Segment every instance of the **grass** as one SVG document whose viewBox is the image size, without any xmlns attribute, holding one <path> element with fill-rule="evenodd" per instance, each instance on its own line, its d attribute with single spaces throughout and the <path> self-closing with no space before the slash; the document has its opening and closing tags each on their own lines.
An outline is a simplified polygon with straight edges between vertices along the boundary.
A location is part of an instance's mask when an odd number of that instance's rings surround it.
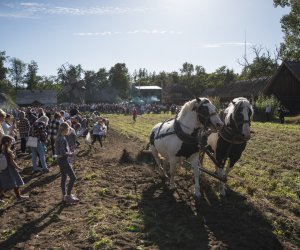
<svg viewBox="0 0 300 250">
<path fill-rule="evenodd" d="M 271 217 L 273 228 L 273 232 L 280 237 L 287 233 L 295 236 L 290 237 L 296 242 L 298 236 L 293 232 L 294 228 L 289 225 L 290 221 L 294 218 L 298 218 L 300 205 L 299 199 L 300 195 L 300 176 L 299 171 L 300 153 L 300 126 L 296 124 L 262 123 L 256 122 L 252 122 L 251 129 L 254 133 L 245 150 L 241 158 L 230 174 L 234 177 L 229 179 L 228 183 L 230 188 L 237 192 L 249 197 L 250 200 L 262 203 L 266 200 L 273 206 L 283 211 L 286 220 L 275 216 Z M 137 121 L 134 124 L 131 116 L 119 115 L 112 114 L 107 116 L 110 120 L 110 127 L 128 138 L 138 139 L 146 144 L 148 143 L 150 133 L 154 125 L 158 123 L 175 116 L 168 114 L 145 114 L 137 117 Z M 213 171 L 214 167 L 209 159 L 205 159 L 205 166 Z"/>
</svg>

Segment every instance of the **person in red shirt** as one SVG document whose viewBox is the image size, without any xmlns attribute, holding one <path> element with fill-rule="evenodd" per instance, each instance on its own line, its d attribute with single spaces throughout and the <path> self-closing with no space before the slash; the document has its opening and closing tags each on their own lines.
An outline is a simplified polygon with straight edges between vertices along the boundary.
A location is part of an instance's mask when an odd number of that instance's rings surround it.
<svg viewBox="0 0 300 250">
<path fill-rule="evenodd" d="M 132 111 L 133 121 L 136 122 L 137 115 L 137 111 L 135 107 L 134 107 Z"/>
</svg>

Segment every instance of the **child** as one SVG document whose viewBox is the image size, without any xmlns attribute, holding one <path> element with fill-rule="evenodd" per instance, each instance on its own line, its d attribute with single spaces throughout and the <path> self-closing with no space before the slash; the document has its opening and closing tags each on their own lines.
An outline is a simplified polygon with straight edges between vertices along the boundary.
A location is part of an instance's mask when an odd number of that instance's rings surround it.
<svg viewBox="0 0 300 250">
<path fill-rule="evenodd" d="M 106 134 L 106 127 L 103 120 L 101 119 L 99 119 L 97 123 L 94 124 L 93 129 L 93 139 L 92 146 L 96 141 L 98 138 L 101 147 L 103 147 L 102 140 L 103 136 L 107 135 Z"/>
<path fill-rule="evenodd" d="M 77 141 L 77 137 L 75 129 L 71 127 L 69 123 L 68 122 L 69 128 L 69 132 L 65 137 L 69 146 L 70 151 L 72 154 L 73 155 L 69 157 L 69 160 L 72 164 L 74 161 L 74 155 L 76 147 L 78 146 Z"/>
<path fill-rule="evenodd" d="M 14 189 L 14 190 L 16 197 L 16 203 L 22 202 L 28 198 L 28 196 L 21 195 L 20 190 L 20 186 L 24 185 L 24 183 L 20 175 L 17 170 L 21 171 L 22 170 L 17 164 L 14 159 L 14 155 L 12 150 L 11 149 L 12 144 L 14 140 L 15 139 L 10 136 L 5 135 L 2 137 L 1 144 L 1 153 L 6 157 L 7 163 L 7 168 L 1 171 L 0 173 L 0 177 L 1 189 L 6 190 Z"/>
<path fill-rule="evenodd" d="M 64 122 L 59 126 L 58 135 L 55 144 L 55 149 L 57 157 L 57 162 L 59 166 L 61 174 L 61 187 L 63 198 L 62 197 L 62 202 L 64 202 L 68 204 L 72 204 L 78 201 L 79 199 L 75 197 L 75 196 L 71 194 L 74 184 L 76 180 L 76 176 L 72 167 L 70 163 L 68 158 L 73 155 L 72 154 L 65 136 L 69 134 L 69 128 L 70 130 L 68 123 Z M 66 189 L 66 181 L 68 175 L 70 179 L 68 185 L 67 192 Z"/>
</svg>

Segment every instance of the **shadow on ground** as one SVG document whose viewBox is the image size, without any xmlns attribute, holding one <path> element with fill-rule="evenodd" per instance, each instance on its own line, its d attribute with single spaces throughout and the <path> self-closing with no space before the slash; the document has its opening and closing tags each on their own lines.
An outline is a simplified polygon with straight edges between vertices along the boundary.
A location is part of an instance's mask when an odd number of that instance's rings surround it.
<svg viewBox="0 0 300 250">
<path fill-rule="evenodd" d="M 166 185 L 162 181 L 152 185 L 143 192 L 142 199 L 139 205 L 144 220 L 146 240 L 148 245 L 158 246 L 159 249 L 209 249 L 213 248 L 220 249 L 282 249 L 283 247 L 272 232 L 271 225 L 266 221 L 261 213 L 252 206 L 245 198 L 234 191 L 230 190 L 230 195 L 221 201 L 212 188 L 204 180 L 201 185 L 205 188 L 202 191 L 202 197 L 199 202 L 195 203 L 192 197 L 186 197 L 187 190 L 181 191 L 186 188 L 185 183 L 180 183 L 175 193 L 170 192 Z"/>
</svg>

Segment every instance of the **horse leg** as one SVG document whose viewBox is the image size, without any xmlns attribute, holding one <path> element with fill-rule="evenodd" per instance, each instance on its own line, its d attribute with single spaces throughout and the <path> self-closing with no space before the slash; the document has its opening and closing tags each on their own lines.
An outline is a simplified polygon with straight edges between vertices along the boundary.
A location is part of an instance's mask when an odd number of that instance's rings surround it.
<svg viewBox="0 0 300 250">
<path fill-rule="evenodd" d="M 225 184 L 224 182 L 220 181 L 219 186 L 219 193 L 223 196 L 227 195 L 226 194 L 225 189 L 226 189 Z M 224 179 L 225 176 L 224 171 L 224 167 L 220 167 L 219 169 L 218 167 L 218 176 L 222 179 Z"/>
<path fill-rule="evenodd" d="M 151 148 L 151 151 L 157 165 L 158 171 L 160 175 L 160 176 L 164 176 L 164 172 L 161 162 L 161 157 L 160 159 L 159 154 L 157 150 L 154 146 L 149 147 Z M 163 164 L 164 166 L 164 163 Z"/>
<path fill-rule="evenodd" d="M 194 177 L 195 185 L 194 189 L 195 187 L 194 193 L 198 200 L 201 196 L 200 189 L 200 183 L 199 179 L 200 175 L 199 162 L 194 162 L 193 164 L 192 162 L 192 166 Z"/>
<path fill-rule="evenodd" d="M 172 160 L 174 161 L 170 160 L 170 189 L 173 190 L 176 188 L 175 182 L 174 178 L 175 180 L 176 170 L 176 161 Z"/>
</svg>

